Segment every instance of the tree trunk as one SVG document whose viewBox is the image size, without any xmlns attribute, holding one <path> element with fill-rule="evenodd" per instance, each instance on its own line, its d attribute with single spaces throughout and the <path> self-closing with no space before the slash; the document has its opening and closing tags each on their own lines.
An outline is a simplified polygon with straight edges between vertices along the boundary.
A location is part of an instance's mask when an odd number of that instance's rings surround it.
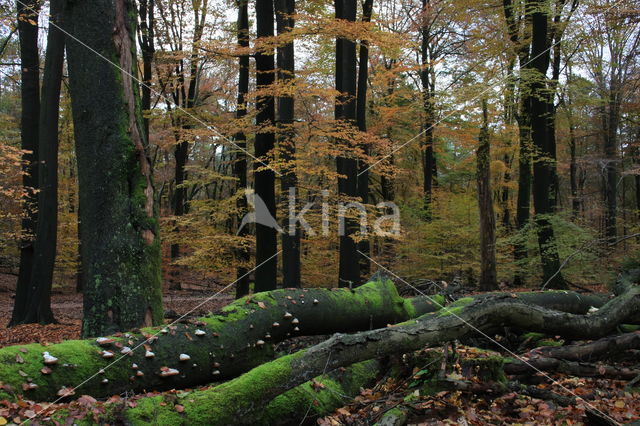
<svg viewBox="0 0 640 426">
<path fill-rule="evenodd" d="M 247 157 L 246 153 L 247 145 L 245 132 L 239 131 L 234 137 L 237 146 L 236 157 L 233 167 L 233 174 L 237 179 L 236 192 L 247 190 Z M 238 62 L 238 88 L 236 114 L 236 120 L 242 120 L 247 114 L 247 107 L 246 98 L 249 86 L 249 55 L 240 55 Z M 250 256 L 249 249 L 245 246 L 241 246 L 237 253 L 237 258 L 240 264 L 236 269 L 237 280 L 236 285 L 236 299 L 249 294 L 249 284 L 248 267 Z M 238 9 L 237 30 L 238 44 L 241 49 L 249 49 L 249 33 L 248 0 L 238 0 L 237 5 Z M 247 211 L 247 201 L 244 195 L 238 197 L 236 204 L 238 211 L 237 225 L 239 226 L 243 217 Z M 238 231 L 239 236 L 246 236 L 249 232 L 245 226 Z"/>
<path fill-rule="evenodd" d="M 282 198 L 288 200 L 289 210 L 294 207 L 297 193 L 297 179 L 295 167 L 295 157 L 296 153 L 294 119 L 294 97 L 290 95 L 278 97 L 278 123 L 281 133 L 279 143 L 281 151 L 282 160 L 286 162 L 286 167 L 281 178 Z M 291 215 L 285 213 L 283 217 L 282 250 L 282 258 L 283 288 L 301 287 L 300 275 L 301 271 L 300 258 L 300 248 L 301 230 L 297 222 L 290 221 Z M 278 77 L 283 85 L 292 85 L 295 75 L 295 67 L 294 44 L 293 41 L 277 48 L 277 59 Z M 295 0 L 275 0 L 277 28 L 278 35 L 285 35 L 294 28 Z"/>
<path fill-rule="evenodd" d="M 170 404 L 161 405 L 163 396 L 154 396 L 124 413 L 133 424 L 141 424 L 152 415 L 156 418 L 171 415 L 172 424 L 255 424 L 260 418 L 263 407 L 275 397 L 323 373 L 364 360 L 409 352 L 429 346 L 435 346 L 482 332 L 491 333 L 505 326 L 527 329 L 570 338 L 597 338 L 615 331 L 617 325 L 629 320 L 639 320 L 640 302 L 640 290 L 635 286 L 621 296 L 611 301 L 598 312 L 588 316 L 562 313 L 531 305 L 505 295 L 479 301 L 460 300 L 456 305 L 436 313 L 428 314 L 402 325 L 363 332 L 351 335 L 337 334 L 322 343 L 262 365 L 240 377 L 215 387 L 178 397 L 174 402 L 183 406 L 185 411 L 179 416 L 172 415 L 176 411 Z M 204 406 L 207 410 L 197 409 Z"/>
<path fill-rule="evenodd" d="M 546 82 L 546 74 L 549 64 L 550 53 L 549 49 L 548 12 L 546 11 L 545 0 L 530 0 L 532 11 L 532 37 L 531 52 L 533 69 L 536 73 L 531 76 L 531 93 L 529 97 L 531 118 L 532 140 L 536 149 L 537 157 L 534 163 L 533 188 L 534 205 L 536 214 L 535 220 L 543 272 L 543 280 L 550 288 L 566 288 L 567 286 L 560 271 L 560 262 L 554 232 L 550 218 L 555 211 L 555 197 L 554 193 L 557 182 L 555 147 L 549 137 L 549 121 L 553 119 L 549 101 L 548 86 Z"/>
<path fill-rule="evenodd" d="M 526 238 L 524 230 L 530 219 L 531 186 L 532 178 L 532 152 L 530 110 L 528 99 L 529 85 L 528 71 L 530 67 L 529 60 L 529 42 L 528 37 L 530 32 L 531 18 L 528 12 L 523 17 L 517 16 L 512 0 L 503 0 L 503 10 L 509 36 L 518 57 L 520 76 L 518 86 L 519 99 L 516 117 L 519 131 L 518 187 L 516 205 L 516 227 L 520 235 L 514 245 L 514 260 L 516 264 L 516 270 L 513 281 L 513 286 L 521 286 L 525 284 L 526 271 L 522 267 L 522 263 L 527 257 Z M 520 28 L 524 24 L 524 30 L 521 35 Z M 521 23 L 524 18 L 525 22 Z"/>
<path fill-rule="evenodd" d="M 275 221 L 276 218 L 275 185 L 275 175 L 273 170 L 268 167 L 269 161 L 268 156 L 272 155 L 275 142 L 274 131 L 267 129 L 275 123 L 275 111 L 274 96 L 264 93 L 257 97 L 256 104 L 257 113 L 256 123 L 259 129 L 255 137 L 255 155 L 260 161 L 254 162 L 255 196 L 267 206 L 264 214 L 268 213 Z M 260 223 L 256 223 L 256 255 L 255 292 L 261 292 L 275 289 L 277 285 L 277 229 Z M 263 91 L 274 83 L 275 77 L 273 47 L 263 45 L 255 55 L 256 67 L 256 88 Z M 259 42 L 264 42 L 264 39 L 274 35 L 274 9 L 273 0 L 261 0 L 256 3 L 256 14 L 257 36 Z"/>
<path fill-rule="evenodd" d="M 151 108 L 152 65 L 155 53 L 154 37 L 155 21 L 155 14 L 154 12 L 155 0 L 139 0 L 139 10 L 140 28 L 139 45 L 140 43 L 143 62 L 143 69 L 142 78 L 143 84 L 141 88 L 141 108 L 145 115 L 143 118 L 143 125 L 146 137 L 149 138 L 149 117 L 146 115 Z"/>
<path fill-rule="evenodd" d="M 360 41 L 359 52 L 359 62 L 357 86 L 356 109 L 356 119 L 359 132 L 367 132 L 367 97 L 368 79 L 369 45 L 368 40 L 364 39 Z M 358 162 L 358 168 L 357 189 L 359 198 L 364 205 L 369 204 L 369 164 L 361 158 Z M 366 256 L 359 255 L 359 282 L 363 282 L 370 274 L 370 263 Z M 363 10 L 362 23 L 370 23 L 373 6 L 373 0 L 365 0 L 362 4 Z M 368 235 L 358 243 L 358 250 L 365 255 L 370 257 L 370 241 Z M 364 155 L 370 155 L 370 147 L 368 143 L 363 143 L 360 148 L 362 149 Z"/>
<path fill-rule="evenodd" d="M 569 137 L 570 159 L 570 187 L 571 195 L 572 217 L 575 221 L 579 217 L 580 211 L 580 200 L 578 192 L 578 174 L 577 151 L 577 139 L 575 133 L 575 126 L 573 122 L 573 118 L 571 112 L 568 112 Z M 566 107 L 571 108 L 571 103 Z"/>
<path fill-rule="evenodd" d="M 130 391 L 155 390 L 190 387 L 237 376 L 274 357 L 271 346 L 292 336 L 326 334 L 367 330 L 408 320 L 430 312 L 442 310 L 446 299 L 440 295 L 405 299 L 399 296 L 392 282 L 383 278 L 352 290 L 302 289 L 286 289 L 257 294 L 239 300 L 224 308 L 220 315 L 198 318 L 190 322 L 111 337 L 114 341 L 101 346 L 94 340 L 68 341 L 47 346 L 37 345 L 16 346 L 0 349 L 0 361 L 5 367 L 0 373 L 0 381 L 19 392 L 25 380 L 18 371 L 24 372 L 40 387 L 26 391 L 25 397 L 36 400 L 53 400 L 61 386 L 71 386 L 82 382 L 103 368 L 105 372 L 85 384 L 79 392 L 99 397 Z M 473 298 L 483 302 L 497 298 L 543 306 L 565 312 L 584 314 L 592 306 L 600 307 L 604 303 L 599 297 L 579 295 L 571 292 L 531 292 L 529 293 L 483 295 Z M 46 375 L 40 373 L 43 366 L 43 350 L 58 358 L 58 363 L 50 367 L 52 371 Z M 162 367 L 176 368 L 180 374 L 169 378 L 159 376 Z M 114 353 L 113 359 L 105 359 L 101 354 L 104 349 Z M 6 387 L 0 398 L 16 398 Z M 119 353 L 126 346 L 134 350 L 124 357 Z M 180 353 L 189 355 L 190 361 L 179 361 Z M 153 358 L 145 357 L 145 348 L 155 353 Z M 121 363 L 115 368 L 107 367 L 114 359 Z"/>
<path fill-rule="evenodd" d="M 434 93 L 435 85 L 432 79 L 432 58 L 430 54 L 429 45 L 431 38 L 429 27 L 425 22 L 421 29 L 422 38 L 421 45 L 421 66 L 420 77 L 422 85 L 422 89 L 424 120 L 423 161 L 423 180 L 424 202 L 424 209 L 426 217 L 429 222 L 433 217 L 432 205 L 433 197 L 433 188 L 435 184 L 436 168 L 436 162 L 433 148 L 435 119 L 434 100 Z M 422 7 L 423 19 L 426 19 L 429 12 L 430 0 L 422 0 Z"/>
<path fill-rule="evenodd" d="M 33 265 L 30 287 L 31 294 L 27 313 L 23 323 L 39 323 L 46 324 L 55 322 L 51 306 L 51 292 L 56 254 L 58 215 L 58 133 L 60 94 L 63 70 L 65 35 L 57 26 L 63 25 L 61 21 L 64 5 L 64 0 L 51 0 L 50 5 L 50 19 L 43 79 L 39 129 L 40 129 L 38 152 L 40 161 L 39 169 L 38 218 Z"/>
<path fill-rule="evenodd" d="M 130 3 L 124 0 L 106 1 L 95 2 L 74 2 L 69 4 L 65 18 L 65 24 L 73 38 L 68 39 L 67 50 L 78 169 L 82 247 L 84 303 L 83 336 L 106 334 L 141 326 L 161 323 L 163 315 L 160 268 L 160 242 L 151 165 L 145 150 L 146 145 L 139 106 L 138 91 L 132 76 L 136 76 L 135 45 L 135 25 Z M 75 40 L 92 40 L 92 48 L 119 64 L 121 71 Z"/>
<path fill-rule="evenodd" d="M 20 43 L 21 75 L 21 148 L 24 152 L 22 169 L 23 173 L 22 181 L 25 193 L 22 201 L 23 217 L 21 225 L 20 259 L 18 280 L 16 286 L 16 296 L 10 325 L 20 324 L 26 316 L 31 292 L 30 285 L 33 267 L 34 247 L 34 237 L 37 219 L 37 195 L 38 175 L 37 171 L 38 152 L 40 100 L 39 87 L 38 19 L 40 7 L 40 1 L 27 1 L 17 0 L 17 23 Z"/>
<path fill-rule="evenodd" d="M 603 118 L 604 146 L 604 150 L 606 162 L 605 195 L 605 203 L 606 207 L 605 220 L 605 235 L 610 238 L 614 239 L 617 234 L 616 224 L 617 222 L 617 197 L 618 175 L 618 163 L 619 161 L 617 135 L 620 118 L 620 109 L 619 90 L 617 76 L 613 75 L 610 82 L 608 98 L 606 102 L 605 114 Z"/>
<path fill-rule="evenodd" d="M 339 93 L 335 106 L 335 119 L 348 127 L 356 121 L 356 46 L 354 41 L 339 36 L 336 41 L 336 89 Z M 356 231 L 356 223 L 351 217 L 340 218 L 344 223 L 340 233 L 339 264 L 339 277 L 338 286 L 343 287 L 353 287 L 359 285 L 359 256 L 356 243 L 352 237 Z M 338 187 L 339 195 L 350 198 L 358 196 L 357 189 L 357 161 L 350 152 L 349 156 L 341 156 L 337 157 Z M 336 19 L 354 22 L 357 8 L 356 0 L 335 0 L 335 15 Z"/>
<path fill-rule="evenodd" d="M 477 159 L 477 180 L 478 200 L 480 219 L 480 249 L 481 263 L 480 290 L 485 291 L 496 290 L 498 287 L 496 269 L 495 227 L 496 228 L 491 187 L 491 169 L 490 138 L 488 124 L 487 102 L 483 99 L 482 103 L 483 119 L 483 124 L 479 136 L 479 144 L 476 155 Z"/>
</svg>

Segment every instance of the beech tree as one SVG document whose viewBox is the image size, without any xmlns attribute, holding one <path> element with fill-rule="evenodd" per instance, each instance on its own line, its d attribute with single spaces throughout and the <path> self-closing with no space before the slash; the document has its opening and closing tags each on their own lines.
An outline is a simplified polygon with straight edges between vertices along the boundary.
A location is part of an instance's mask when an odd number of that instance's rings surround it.
<svg viewBox="0 0 640 426">
<path fill-rule="evenodd" d="M 70 90 L 74 122 L 80 197 L 80 222 L 82 242 L 84 309 L 82 333 L 86 336 L 103 334 L 145 325 L 159 324 L 163 316 L 160 273 L 160 243 L 151 167 L 147 152 L 136 81 L 135 35 L 135 16 L 128 1 L 95 1 L 69 3 L 65 17 L 65 26 L 70 34 L 67 45 Z M 115 58 L 115 65 L 96 55 L 96 51 L 108 58 Z M 87 48 L 83 40 L 91 41 Z"/>
<path fill-rule="evenodd" d="M 287 94 L 278 97 L 278 124 L 280 128 L 280 135 L 279 142 L 282 160 L 286 163 L 284 172 L 280 179 L 283 199 L 287 200 L 285 208 L 292 203 L 289 192 L 292 188 L 297 191 L 296 185 L 297 181 L 295 157 L 296 151 L 294 121 L 294 96 Z M 301 270 L 300 259 L 300 244 L 301 234 L 299 224 L 290 224 L 288 214 L 284 214 L 282 240 L 282 262 L 283 286 L 287 288 L 301 286 L 300 277 Z M 295 76 L 295 69 L 294 42 L 286 40 L 283 45 L 277 48 L 277 59 L 278 77 L 281 85 L 291 84 Z M 295 26 L 295 0 L 275 0 L 275 8 L 278 36 L 286 36 Z M 291 225 L 295 228 L 291 236 Z"/>
<path fill-rule="evenodd" d="M 243 54 L 238 57 L 238 75 L 237 102 L 235 115 L 236 119 L 243 119 L 247 114 L 247 104 L 246 99 L 249 88 L 249 54 Z M 237 147 L 236 156 L 233 166 L 233 173 L 237 180 L 236 191 L 245 191 L 247 187 L 247 158 L 246 151 L 247 147 L 246 136 L 244 132 L 240 131 L 233 136 Z M 247 264 L 249 263 L 249 249 L 243 245 L 238 251 L 237 256 L 242 265 L 237 267 L 236 274 L 237 279 L 236 288 L 236 298 L 249 294 L 249 280 Z M 249 49 L 249 31 L 248 0 L 238 0 L 237 5 L 238 10 L 237 21 L 237 41 L 240 48 Z M 239 196 L 236 203 L 238 210 L 237 224 L 239 224 L 247 210 L 246 196 Z M 244 237 L 249 231 L 244 226 L 238 233 Z"/>
<path fill-rule="evenodd" d="M 21 93 L 21 148 L 24 152 L 23 157 L 23 175 L 22 182 L 26 192 L 23 201 L 22 233 L 20 247 L 19 275 L 16 287 L 16 298 L 11 322 L 12 326 L 19 323 L 24 319 L 29 301 L 30 284 L 33 267 L 34 249 L 34 237 L 37 219 L 37 198 L 36 193 L 38 181 L 37 167 L 38 157 L 38 151 L 40 100 L 38 37 L 38 20 L 40 8 L 40 1 L 26 1 L 17 0 L 17 10 L 18 31 L 20 43 Z"/>
<path fill-rule="evenodd" d="M 269 156 L 273 155 L 275 143 L 275 134 L 272 127 L 275 123 L 275 100 L 269 88 L 275 81 L 275 68 L 273 47 L 266 44 L 255 53 L 256 71 L 256 90 L 260 92 L 257 97 L 256 102 L 257 115 L 256 120 L 258 130 L 255 136 L 255 155 L 258 159 L 254 164 L 254 177 L 255 193 L 264 203 L 272 218 L 276 220 L 275 180 L 275 171 L 269 167 Z M 277 285 L 277 230 L 256 222 L 256 269 L 255 291 L 265 291 L 275 289 Z M 266 38 L 274 36 L 274 5 L 273 0 L 256 1 L 256 12 L 257 42 L 261 42 Z"/>
<path fill-rule="evenodd" d="M 478 202 L 480 217 L 480 243 L 481 269 L 479 285 L 480 289 L 484 291 L 496 290 L 498 287 L 496 269 L 496 254 L 495 219 L 491 186 L 491 147 L 488 120 L 487 102 L 483 98 L 482 103 L 482 118 L 483 122 L 478 138 L 478 148 L 476 153 L 477 169 Z"/>
<path fill-rule="evenodd" d="M 335 87 L 339 93 L 335 105 L 335 120 L 347 126 L 353 125 L 356 118 L 356 89 L 357 85 L 356 60 L 356 45 L 354 41 L 343 37 L 338 37 L 336 41 L 336 58 Z M 355 224 L 352 218 L 344 217 L 344 233 L 340 235 L 339 264 L 339 286 L 344 287 L 358 286 L 359 282 L 359 267 L 357 245 L 352 237 L 355 233 Z M 339 194 L 346 197 L 357 197 L 358 172 L 357 161 L 354 157 L 340 156 L 337 158 L 338 188 Z M 355 0 L 335 0 L 335 19 L 354 22 L 356 18 L 357 4 Z"/>
<path fill-rule="evenodd" d="M 65 36 L 60 29 L 64 4 L 63 0 L 50 1 L 49 28 L 41 94 L 38 150 L 39 156 L 38 189 L 38 219 L 35 238 L 33 268 L 29 285 L 29 302 L 22 323 L 51 323 L 55 321 L 51 307 L 51 293 L 57 244 L 58 208 L 58 134 L 60 95 L 63 68 Z"/>
</svg>

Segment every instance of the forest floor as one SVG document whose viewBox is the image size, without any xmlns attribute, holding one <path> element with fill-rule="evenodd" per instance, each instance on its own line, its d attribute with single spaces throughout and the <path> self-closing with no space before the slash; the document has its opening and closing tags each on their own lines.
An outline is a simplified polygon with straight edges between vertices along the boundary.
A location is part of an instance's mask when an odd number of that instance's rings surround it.
<svg viewBox="0 0 640 426">
<path fill-rule="evenodd" d="M 618 380 L 597 378 L 577 378 L 562 374 L 538 375 L 536 382 L 539 389 L 568 397 L 580 397 L 573 403 L 564 407 L 550 399 L 540 399 L 512 392 L 493 392 L 490 388 L 484 392 L 452 390 L 429 392 L 424 366 L 417 366 L 403 375 L 382 377 L 371 387 L 363 390 L 354 398 L 343 396 L 344 406 L 322 418 L 306 417 L 301 424 L 298 419 L 294 424 L 345 425 L 368 425 L 376 423 L 390 410 L 400 408 L 407 413 L 406 425 L 443 425 L 450 424 L 473 425 L 498 424 L 531 425 L 590 425 L 601 424 L 589 414 L 600 410 L 621 424 L 640 420 L 640 400 L 637 389 L 625 389 L 627 382 Z M 52 294 L 52 306 L 58 324 L 46 325 L 24 325 L 10 329 L 5 328 L 10 318 L 13 302 L 12 291 L 0 291 L 0 347 L 34 342 L 50 343 L 79 338 L 82 309 L 82 295 L 78 293 Z M 105 411 L 105 405 L 135 406 L 138 398 L 150 395 L 116 395 L 102 402 L 85 395 L 70 403 L 60 403 L 53 405 L 46 403 L 0 401 L 0 424 L 18 424 L 40 411 L 44 422 L 57 410 L 69 410 L 70 418 L 66 424 L 72 424 L 75 419 L 91 418 Z M 165 311 L 172 317 L 190 312 L 195 315 L 218 310 L 233 300 L 231 294 L 221 294 L 191 312 L 194 307 L 215 293 L 214 287 L 204 291 L 186 290 L 165 292 Z M 320 342 L 327 336 L 299 337 L 279 344 L 278 351 L 289 353 Z M 453 363 L 449 370 L 443 372 L 445 380 L 455 381 L 463 377 L 459 363 Z M 459 345 L 456 349 L 457 355 L 466 359 L 478 356 L 475 348 Z M 0 289 L 10 287 L 15 276 L 0 273 Z M 476 376 L 470 379 L 480 386 L 484 385 Z M 443 351 L 439 347 L 422 351 Z"/>
</svg>

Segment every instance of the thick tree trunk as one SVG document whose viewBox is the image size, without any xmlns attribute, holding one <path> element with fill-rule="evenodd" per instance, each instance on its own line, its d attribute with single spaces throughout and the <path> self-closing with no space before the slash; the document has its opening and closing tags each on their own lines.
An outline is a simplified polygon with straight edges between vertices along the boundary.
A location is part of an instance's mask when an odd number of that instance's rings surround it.
<svg viewBox="0 0 640 426">
<path fill-rule="evenodd" d="M 368 40 L 364 39 L 360 41 L 359 50 L 359 63 L 357 85 L 356 110 L 356 118 L 358 130 L 362 132 L 367 132 L 367 101 L 369 49 L 369 44 Z M 357 191 L 362 203 L 366 205 L 369 203 L 369 164 L 361 159 L 359 159 L 358 166 Z M 370 274 L 370 262 L 365 256 L 359 255 L 359 272 L 360 282 L 363 282 Z M 373 0 L 365 0 L 362 4 L 363 9 L 362 22 L 367 23 L 371 21 L 373 5 Z M 358 243 L 358 250 L 368 256 L 370 256 L 370 241 L 368 235 Z M 363 143 L 360 147 L 365 155 L 370 155 L 370 147 L 368 143 Z"/>
<path fill-rule="evenodd" d="M 488 124 L 487 101 L 482 100 L 483 124 L 479 136 L 479 144 L 476 155 L 477 159 L 477 181 L 478 201 L 480 220 L 480 247 L 481 263 L 480 286 L 480 291 L 488 291 L 498 289 L 496 266 L 495 230 L 496 226 L 493 205 L 493 199 L 491 187 L 491 169 L 490 138 Z"/>
<path fill-rule="evenodd" d="M 295 204 L 297 192 L 297 179 L 295 167 L 295 157 L 296 153 L 294 119 L 294 97 L 290 95 L 278 97 L 278 123 L 281 133 L 279 142 L 282 160 L 287 163 L 281 179 L 282 198 L 288 200 L 287 206 L 291 209 Z M 300 256 L 300 246 L 301 232 L 299 224 L 290 222 L 290 214 L 284 213 L 283 218 L 282 249 L 282 262 L 283 288 L 301 287 L 300 275 L 301 271 Z M 283 85 L 292 85 L 295 75 L 295 66 L 294 45 L 292 41 L 282 46 L 277 48 L 277 57 L 278 77 Z M 285 35 L 294 28 L 295 0 L 276 0 L 276 18 L 278 35 Z"/>
<path fill-rule="evenodd" d="M 543 280 L 550 288 L 568 288 L 564 280 L 560 271 L 560 261 L 554 232 L 550 217 L 555 211 L 555 190 L 557 181 L 555 145 L 549 137 L 549 120 L 556 118 L 548 116 L 552 113 L 550 106 L 546 74 L 549 64 L 549 48 L 548 13 L 545 0 L 530 0 L 532 11 L 532 35 L 531 52 L 533 69 L 536 73 L 531 76 L 531 93 L 529 97 L 531 118 L 532 140 L 536 149 L 537 157 L 534 163 L 533 188 L 534 205 L 536 214 L 535 220 L 543 272 Z"/>
<path fill-rule="evenodd" d="M 268 212 L 272 219 L 276 220 L 275 183 L 275 175 L 273 170 L 267 167 L 269 163 L 268 156 L 272 155 L 275 143 L 275 136 L 273 131 L 268 129 L 275 123 L 275 111 L 274 96 L 263 93 L 257 97 L 256 104 L 257 113 L 256 123 L 260 128 L 255 137 L 255 155 L 260 161 L 254 162 L 255 195 L 264 203 L 267 211 L 260 213 L 264 214 Z M 277 229 L 256 222 L 256 251 L 255 292 L 261 292 L 275 289 L 277 285 Z M 255 54 L 256 68 L 256 90 L 266 90 L 275 82 L 274 56 L 273 47 L 264 46 Z M 256 3 L 256 20 L 258 41 L 263 42 L 264 38 L 273 37 L 274 33 L 274 9 L 273 0 L 261 0 Z"/>
<path fill-rule="evenodd" d="M 185 407 L 180 417 L 171 414 L 176 412 L 170 404 L 161 405 L 163 396 L 152 397 L 124 413 L 135 424 L 142 424 L 151 416 L 172 416 L 173 424 L 255 424 L 260 418 L 263 407 L 275 397 L 323 373 L 364 360 L 413 351 L 428 346 L 433 346 L 483 332 L 490 333 L 505 326 L 527 329 L 570 338 L 597 338 L 613 332 L 618 325 L 626 321 L 637 321 L 640 316 L 640 288 L 634 286 L 590 316 L 563 313 L 527 304 L 522 301 L 505 295 L 482 300 L 460 300 L 455 305 L 397 326 L 363 332 L 352 335 L 337 334 L 328 340 L 309 348 L 262 365 L 236 379 L 206 390 L 192 392 L 173 401 Z M 206 412 L 197 407 L 207 407 Z"/>
<path fill-rule="evenodd" d="M 131 3 L 124 0 L 90 2 L 73 2 L 68 5 L 65 24 L 73 38 L 68 39 L 67 50 L 79 179 L 84 302 L 83 336 L 107 334 L 140 326 L 161 323 L 163 315 L 160 270 L 160 244 L 151 165 L 145 150 L 146 145 L 139 106 L 138 90 L 131 75 L 136 75 L 135 34 Z M 92 47 L 103 55 L 116 61 L 121 69 L 115 67 L 73 39 L 92 40 Z"/>
<path fill-rule="evenodd" d="M 43 80 L 40 116 L 39 155 L 40 163 L 39 168 L 38 219 L 35 246 L 35 253 L 30 285 L 30 299 L 24 323 L 51 323 L 55 321 L 51 306 L 51 294 L 57 243 L 58 207 L 58 132 L 60 93 L 63 68 L 65 35 L 59 28 L 63 12 L 64 0 L 51 0 L 50 5 L 50 20 Z"/>
<path fill-rule="evenodd" d="M 503 0 L 503 11 L 506 21 L 508 34 L 518 57 L 520 76 L 518 86 L 519 97 L 516 116 L 519 132 L 518 177 L 518 187 L 516 205 L 516 227 L 520 235 L 514 246 L 514 260 L 516 264 L 516 270 L 513 281 L 514 286 L 524 286 L 526 272 L 521 264 L 527 257 L 527 251 L 525 241 L 524 230 L 530 219 L 531 190 L 532 176 L 532 152 L 531 129 L 528 96 L 529 89 L 528 68 L 530 68 L 529 59 L 529 50 L 530 15 L 518 16 L 511 0 Z M 524 31 L 521 35 L 520 28 L 524 24 Z M 524 18 L 525 22 L 521 23 Z"/>
<path fill-rule="evenodd" d="M 237 146 L 236 157 L 233 166 L 233 173 L 237 180 L 236 191 L 240 192 L 247 189 L 247 157 L 246 152 L 247 146 L 245 133 L 240 131 L 233 136 Z M 238 88 L 236 112 L 236 119 L 241 120 L 247 115 L 247 107 L 246 98 L 249 88 L 249 55 L 240 55 L 238 62 Z M 250 256 L 249 249 L 243 245 L 237 252 L 237 259 L 241 265 L 236 268 L 236 298 L 249 294 L 249 284 L 248 267 Z M 237 4 L 238 9 L 237 28 L 238 45 L 242 49 L 249 49 L 249 33 L 248 0 L 239 0 Z M 245 196 L 241 195 L 237 200 L 238 216 L 237 221 L 238 227 L 247 211 L 247 201 Z M 239 236 L 246 236 L 249 232 L 245 226 L 237 232 Z"/>
<path fill-rule="evenodd" d="M 339 93 L 335 106 L 335 119 L 347 126 L 352 125 L 356 119 L 356 46 L 354 41 L 339 37 L 336 41 L 336 89 Z M 351 217 L 339 218 L 345 222 L 340 233 L 339 264 L 339 275 L 338 286 L 343 287 L 353 287 L 359 285 L 359 256 L 356 244 L 352 237 L 356 231 L 356 223 Z M 341 196 L 352 198 L 358 196 L 357 189 L 357 161 L 352 154 L 348 156 L 341 156 L 337 157 L 338 187 L 338 191 Z M 355 22 L 357 6 L 356 0 L 335 0 L 335 18 L 351 22 Z"/>
<path fill-rule="evenodd" d="M 34 237 L 37 219 L 37 196 L 38 174 L 37 174 L 40 102 L 40 95 L 38 37 L 38 19 L 40 8 L 40 1 L 27 1 L 17 0 L 17 21 L 20 45 L 21 71 L 21 149 L 25 151 L 23 155 L 23 176 L 22 181 L 25 192 L 22 202 L 23 215 L 21 230 L 19 275 L 16 287 L 16 296 L 10 325 L 20 324 L 26 316 L 31 292 L 30 285 L 33 267 L 34 247 Z"/>
</svg>

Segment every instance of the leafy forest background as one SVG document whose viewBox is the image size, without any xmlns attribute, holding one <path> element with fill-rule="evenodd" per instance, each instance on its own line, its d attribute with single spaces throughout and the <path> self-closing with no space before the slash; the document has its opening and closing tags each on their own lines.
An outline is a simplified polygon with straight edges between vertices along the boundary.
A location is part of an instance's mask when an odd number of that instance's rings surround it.
<svg viewBox="0 0 640 426">
<path fill-rule="evenodd" d="M 351 235 L 376 263 L 356 258 L 363 278 L 383 265 L 409 281 L 425 278 L 450 280 L 456 277 L 467 286 L 479 285 L 482 253 L 496 249 L 497 283 L 538 288 L 551 279 L 579 286 L 605 282 L 626 258 L 637 256 L 640 206 L 639 14 L 634 2 L 605 0 L 525 2 L 469 0 L 366 1 L 350 16 L 336 17 L 333 3 L 316 0 L 276 2 L 271 18 L 272 33 L 256 34 L 256 9 L 244 1 L 139 0 L 136 6 L 137 76 L 148 144 L 145 148 L 153 171 L 153 189 L 160 216 L 164 281 L 169 288 L 213 288 L 235 280 L 255 265 L 255 228 L 236 234 L 246 208 L 244 187 L 252 187 L 265 173 L 264 162 L 280 176 L 272 176 L 279 221 L 285 225 L 288 187 L 296 186 L 299 203 L 327 198 L 333 214 L 339 201 L 364 200 L 375 219 L 379 202 L 394 201 L 401 211 L 401 233 L 395 237 Z M 37 199 L 38 192 L 24 183 L 30 172 L 30 153 L 21 142 L 20 52 L 14 3 L 0 5 L 0 265 L 5 272 L 17 273 L 21 248 L 33 243 L 34 234 L 22 220 L 30 214 L 23 201 Z M 57 242 L 53 291 L 78 291 L 83 269 L 79 251 L 79 187 L 67 66 L 62 77 L 58 138 Z M 331 235 L 301 233 L 300 278 L 294 285 L 327 287 L 338 284 L 341 242 L 337 234 L 337 215 L 331 214 Z M 357 75 L 357 92 L 341 93 L 336 87 L 336 38 L 358 53 L 357 64 L 341 71 Z M 49 5 L 24 0 L 41 13 L 22 15 L 22 25 L 38 25 L 41 66 L 47 46 Z M 549 23 L 543 40 L 548 63 L 540 79 L 532 27 L 537 12 Z M 555 238 L 541 248 L 557 252 L 554 268 L 562 272 L 552 277 L 540 257 L 539 230 L 548 219 Z M 532 138 L 531 103 L 547 108 L 541 116 L 548 131 L 544 153 Z M 353 178 L 354 164 L 367 180 L 355 194 L 339 190 L 339 183 Z M 320 206 L 304 215 L 307 222 L 320 230 Z M 531 190 L 548 194 L 546 206 L 536 208 Z M 256 74 L 256 62 L 273 59 L 275 68 Z M 544 188 L 533 177 L 537 166 L 548 179 Z M 261 116 L 269 102 L 276 103 L 272 118 Z M 264 138 L 271 134 L 276 146 L 264 152 Z M 336 168 L 336 158 L 348 161 L 345 174 Z M 279 256 L 278 282 L 282 282 L 283 256 Z M 358 115 L 338 111 L 342 103 Z"/>
</svg>

